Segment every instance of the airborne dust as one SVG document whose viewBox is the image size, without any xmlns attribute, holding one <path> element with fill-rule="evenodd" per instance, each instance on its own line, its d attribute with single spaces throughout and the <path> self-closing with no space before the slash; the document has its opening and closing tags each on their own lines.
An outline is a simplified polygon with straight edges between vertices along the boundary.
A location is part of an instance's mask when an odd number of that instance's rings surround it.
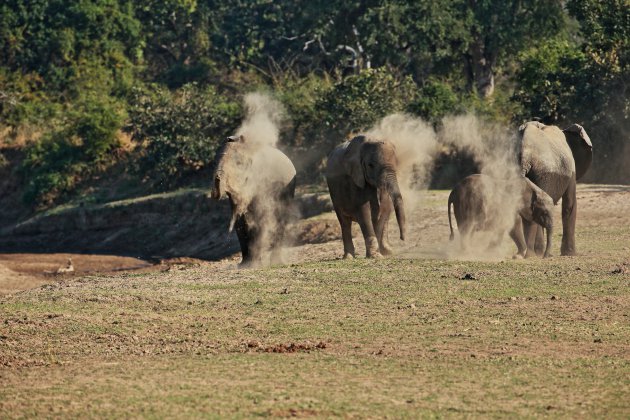
<svg viewBox="0 0 630 420">
<path fill-rule="evenodd" d="M 503 247 L 491 247 L 490 243 L 499 236 L 508 237 L 507 233 L 513 224 L 520 197 L 520 171 L 516 158 L 516 150 L 518 146 L 516 133 L 501 125 L 486 122 L 472 114 L 445 117 L 437 131 L 430 125 L 418 117 L 402 114 L 393 114 L 384 118 L 366 133 L 369 137 L 391 141 L 395 145 L 399 159 L 399 180 L 407 213 L 412 218 L 423 216 L 417 212 L 421 199 L 420 190 L 426 190 L 436 157 L 440 150 L 453 149 L 460 153 L 466 153 L 472 157 L 481 173 L 505 181 L 506 189 L 480 188 L 488 206 L 497 210 L 489 212 L 494 215 L 491 231 L 475 233 L 469 246 L 463 247 L 457 234 L 455 241 L 448 243 L 448 230 L 445 230 L 444 242 L 436 245 L 431 254 L 443 258 L 494 259 L 503 257 L 513 242 L 502 241 Z M 410 244 L 404 246 L 404 255 L 413 256 L 415 244 L 413 239 Z M 444 202 L 444 220 L 447 220 L 447 203 Z M 453 214 L 453 226 L 456 230 L 456 222 Z"/>
<path fill-rule="evenodd" d="M 255 92 L 245 95 L 244 100 L 246 115 L 242 124 L 237 130 L 237 136 L 242 136 L 246 145 L 246 152 L 243 158 L 252 162 L 244 164 L 249 167 L 248 173 L 241 175 L 246 177 L 244 184 L 243 201 L 245 209 L 255 198 L 260 218 L 254 221 L 255 227 L 258 233 L 258 241 L 254 245 L 253 252 L 262 257 L 261 263 L 265 264 L 269 258 L 272 263 L 284 262 L 287 251 L 280 247 L 285 240 L 277 235 L 281 229 L 279 217 L 283 215 L 289 220 L 297 217 L 295 208 L 282 208 L 277 199 L 279 186 L 285 186 L 295 176 L 295 172 L 289 159 L 276 148 L 279 137 L 280 127 L 285 118 L 286 113 L 281 103 L 268 94 L 259 92 Z M 273 245 L 277 250 L 268 256 L 268 251 Z"/>
<path fill-rule="evenodd" d="M 437 130 L 430 124 L 415 116 L 397 113 L 385 117 L 365 133 L 368 137 L 390 141 L 395 145 L 399 161 L 399 182 L 408 216 L 416 213 L 422 196 L 420 190 L 427 190 L 436 157 L 440 150 L 449 149 L 472 156 L 481 173 L 506 181 L 508 186 L 521 175 L 516 159 L 517 137 L 515 131 L 494 123 L 488 123 L 472 114 L 445 117 Z M 244 97 L 246 116 L 236 135 L 242 135 L 251 148 L 252 168 L 246 193 L 247 197 L 261 196 L 260 192 L 269 187 L 268 180 L 275 176 L 274 172 L 281 168 L 274 160 L 278 155 L 269 154 L 270 148 L 275 150 L 286 114 L 282 104 L 267 94 L 256 92 Z M 493 220 L 493 232 L 479 232 L 473 237 L 471 246 L 463 247 L 457 234 L 454 242 L 448 242 L 448 227 L 444 232 L 444 242 L 434 245 L 434 256 L 445 258 L 488 259 L 502 258 L 513 246 L 512 242 L 504 240 L 501 248 L 489 248 L 490 241 L 501 235 L 509 239 L 507 232 L 513 224 L 520 196 L 516 181 L 514 188 L 498 189 L 487 188 L 482 191 L 488 205 L 500 210 L 492 214 L 500 216 Z M 278 228 L 278 214 L 289 211 L 294 220 L 297 216 L 295 209 L 278 208 L 277 202 L 269 199 L 259 203 L 265 210 L 266 217 L 258 223 L 261 229 L 259 246 L 265 250 L 276 241 L 274 234 Z M 398 244 L 399 254 L 414 256 L 415 237 L 405 244 Z M 444 202 L 444 221 L 447 221 L 447 203 Z M 288 250 L 283 248 L 281 260 L 286 259 Z M 456 222 L 453 214 L 453 227 L 456 231 Z M 271 197 L 272 193 L 261 195 Z M 397 227 L 390 223 L 390 228 Z"/>
</svg>

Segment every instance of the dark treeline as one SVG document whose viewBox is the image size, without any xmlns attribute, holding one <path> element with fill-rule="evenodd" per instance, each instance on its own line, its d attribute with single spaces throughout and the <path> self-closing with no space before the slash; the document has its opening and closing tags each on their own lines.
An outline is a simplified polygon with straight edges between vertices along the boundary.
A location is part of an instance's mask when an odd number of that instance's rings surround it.
<svg viewBox="0 0 630 420">
<path fill-rule="evenodd" d="M 149 180 L 147 188 L 180 186 L 206 170 L 217 144 L 237 127 L 242 117 L 242 95 L 253 90 L 268 90 L 285 105 L 288 116 L 281 143 L 306 171 L 315 168 L 318 160 L 349 132 L 364 129 L 391 112 L 409 112 L 438 125 L 445 114 L 468 112 L 513 126 L 534 118 L 561 126 L 576 122 L 585 126 L 595 145 L 595 167 L 590 179 L 603 182 L 630 182 L 628 133 L 630 126 L 630 101 L 626 90 L 630 79 L 630 5 L 627 0 L 305 0 L 204 0 L 4 0 L 0 6 L 0 127 L 4 147 L 20 148 L 21 160 L 12 173 L 20 181 L 27 204 L 51 204 L 86 181 L 124 162 L 125 171 Z M 0 167 L 8 160 L 0 155 Z"/>
</svg>

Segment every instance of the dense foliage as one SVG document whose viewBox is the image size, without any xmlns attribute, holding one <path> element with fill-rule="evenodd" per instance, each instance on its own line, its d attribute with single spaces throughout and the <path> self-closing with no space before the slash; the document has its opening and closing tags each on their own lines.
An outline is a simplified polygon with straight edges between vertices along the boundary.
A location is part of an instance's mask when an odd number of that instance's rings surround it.
<svg viewBox="0 0 630 420">
<path fill-rule="evenodd" d="M 140 167 L 174 180 L 207 166 L 218 140 L 234 130 L 242 116 L 241 94 L 260 88 L 274 91 L 287 109 L 290 118 L 281 136 L 284 147 L 324 151 L 351 132 L 365 128 L 386 114 L 397 111 L 412 112 L 436 124 L 447 114 L 471 110 L 515 125 L 535 117 L 561 126 L 575 121 L 584 124 L 601 154 L 596 154 L 596 166 L 619 169 L 605 174 L 610 180 L 627 181 L 630 176 L 619 156 L 626 154 L 630 112 L 627 85 L 630 78 L 630 9 L 627 0 L 443 0 L 327 0 L 166 0 L 6 0 L 0 6 L 0 124 L 5 141 L 26 136 L 26 157 L 21 172 L 28 202 L 49 202 L 111 159 L 121 131 L 130 131 L 137 146 L 128 158 L 140 163 Z"/>
</svg>

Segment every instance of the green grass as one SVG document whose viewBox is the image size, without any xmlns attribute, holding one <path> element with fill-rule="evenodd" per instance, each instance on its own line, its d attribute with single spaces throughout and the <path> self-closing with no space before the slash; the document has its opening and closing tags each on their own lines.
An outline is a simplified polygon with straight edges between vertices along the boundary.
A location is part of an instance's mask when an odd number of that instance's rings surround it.
<svg viewBox="0 0 630 420">
<path fill-rule="evenodd" d="M 609 221 L 589 216 L 587 207 L 577 225 L 580 256 L 491 262 L 414 258 L 335 260 L 324 250 L 320 261 L 251 270 L 232 270 L 224 263 L 177 267 L 165 272 L 86 277 L 0 298 L 0 417 L 144 417 L 148 418 L 367 417 L 411 418 L 500 417 L 627 418 L 630 413 L 630 237 L 630 224 L 612 223 L 618 213 L 612 211 Z M 442 209 L 436 224 L 424 228 L 419 246 L 446 241 Z M 441 205 L 445 194 L 425 202 L 422 218 Z M 560 232 L 556 232 L 555 254 L 559 249 Z"/>
<path fill-rule="evenodd" d="M 5 298 L 1 303 L 0 380 L 0 411 L 3 417 L 62 416 L 223 417 L 289 416 L 446 417 L 466 415 L 489 417 L 552 415 L 556 416 L 623 417 L 629 413 L 629 304 L 627 275 L 611 274 L 607 264 L 595 265 L 575 259 L 555 258 L 552 264 L 539 260 L 493 263 L 405 259 L 332 261 L 248 271 L 218 270 L 205 266 L 143 276 L 94 277 Z M 289 353 L 267 353 L 263 350 L 280 344 L 325 342 L 325 348 Z M 472 273 L 477 280 L 462 280 L 463 273 Z"/>
</svg>

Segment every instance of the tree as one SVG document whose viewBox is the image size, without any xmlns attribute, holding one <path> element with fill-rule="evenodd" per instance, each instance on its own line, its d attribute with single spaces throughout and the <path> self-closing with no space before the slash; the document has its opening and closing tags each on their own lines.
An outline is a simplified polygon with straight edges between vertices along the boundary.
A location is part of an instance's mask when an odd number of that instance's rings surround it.
<svg viewBox="0 0 630 420">
<path fill-rule="evenodd" d="M 514 60 L 519 52 L 531 45 L 558 34 L 564 27 L 564 16 L 561 0 L 462 0 L 462 6 L 466 11 L 470 37 L 467 51 L 465 55 L 466 73 L 469 87 L 476 89 L 480 97 L 487 98 L 493 94 L 495 86 L 495 77 L 497 65 Z"/>
</svg>

